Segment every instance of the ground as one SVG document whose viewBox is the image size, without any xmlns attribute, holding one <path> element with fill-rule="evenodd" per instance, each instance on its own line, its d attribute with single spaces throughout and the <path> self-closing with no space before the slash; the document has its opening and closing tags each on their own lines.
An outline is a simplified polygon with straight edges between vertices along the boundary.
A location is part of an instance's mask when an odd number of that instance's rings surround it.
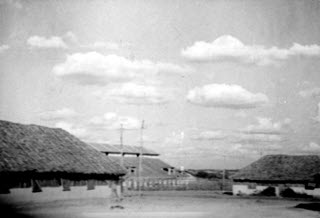
<svg viewBox="0 0 320 218">
<path fill-rule="evenodd" d="M 120 203 L 112 199 L 101 196 L 95 196 L 91 194 L 86 198 L 82 196 L 78 198 L 53 200 L 35 200 L 35 198 L 30 201 L 21 198 L 14 202 L 7 197 L 2 196 L 2 200 L 5 200 L 15 207 L 11 210 L 22 213 L 29 217 L 46 217 L 50 218 L 61 217 L 81 218 L 91 217 L 95 218 L 106 217 L 199 217 L 247 218 L 249 217 L 258 218 L 275 218 L 279 217 L 284 218 L 312 218 L 319 217 L 319 212 L 317 212 L 294 208 L 295 205 L 304 202 L 300 200 L 290 200 L 270 198 L 248 198 L 224 195 L 211 191 L 152 191 L 148 192 L 143 192 L 141 197 L 135 192 L 128 193 Z"/>
</svg>

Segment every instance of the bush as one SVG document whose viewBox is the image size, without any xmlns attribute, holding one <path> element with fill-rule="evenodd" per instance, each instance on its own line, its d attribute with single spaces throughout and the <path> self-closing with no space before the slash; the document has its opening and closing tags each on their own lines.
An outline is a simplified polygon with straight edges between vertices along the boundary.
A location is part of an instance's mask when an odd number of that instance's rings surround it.
<svg viewBox="0 0 320 218">
<path fill-rule="evenodd" d="M 195 175 L 196 177 L 208 179 L 216 179 L 220 178 L 219 175 L 218 175 L 214 173 L 210 173 L 203 171 L 198 171 Z"/>
<path fill-rule="evenodd" d="M 270 186 L 260 192 L 255 194 L 252 195 L 259 196 L 276 196 L 276 192 L 274 187 L 270 187 Z"/>
<path fill-rule="evenodd" d="M 233 195 L 233 192 L 231 191 L 225 191 L 221 194 L 228 195 Z"/>
<path fill-rule="evenodd" d="M 298 193 L 294 191 L 294 190 L 290 188 L 287 188 L 285 189 L 280 192 L 280 196 L 290 198 L 311 198 L 313 197 L 304 193 Z"/>
<path fill-rule="evenodd" d="M 299 208 L 315 211 L 319 211 L 320 213 L 320 203 L 303 203 L 296 205 L 295 208 Z"/>
</svg>

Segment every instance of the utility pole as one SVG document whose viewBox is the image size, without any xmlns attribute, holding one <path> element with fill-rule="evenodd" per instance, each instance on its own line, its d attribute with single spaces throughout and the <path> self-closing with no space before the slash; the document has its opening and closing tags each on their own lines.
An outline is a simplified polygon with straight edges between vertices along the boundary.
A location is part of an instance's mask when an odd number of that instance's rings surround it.
<svg viewBox="0 0 320 218">
<path fill-rule="evenodd" d="M 124 153 L 123 149 L 124 151 L 123 144 L 123 129 L 124 131 L 123 126 L 123 125 L 121 122 L 120 129 L 120 145 L 121 153 L 120 164 L 123 168 L 124 166 L 124 154 L 122 153 Z"/>
<path fill-rule="evenodd" d="M 144 124 L 144 120 L 142 120 L 140 132 L 140 146 L 139 163 L 138 178 L 138 182 L 139 198 L 141 195 L 141 178 L 142 168 L 142 164 L 143 148 L 143 134 Z"/>
<path fill-rule="evenodd" d="M 224 159 L 226 159 L 226 155 L 223 155 L 224 161 L 223 173 L 222 178 L 222 193 L 225 189 L 225 178 L 226 170 L 225 167 L 226 169 L 225 164 L 226 160 Z"/>
</svg>

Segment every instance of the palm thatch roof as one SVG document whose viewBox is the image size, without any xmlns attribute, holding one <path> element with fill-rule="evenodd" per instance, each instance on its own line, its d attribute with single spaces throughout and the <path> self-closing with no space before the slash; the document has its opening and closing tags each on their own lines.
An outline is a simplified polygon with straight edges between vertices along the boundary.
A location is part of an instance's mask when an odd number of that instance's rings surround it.
<svg viewBox="0 0 320 218">
<path fill-rule="evenodd" d="M 314 155 L 267 155 L 240 170 L 239 172 L 232 176 L 233 180 L 238 181 L 262 181 L 279 182 L 283 181 L 292 182 L 309 182 L 314 181 L 316 175 L 320 170 L 320 156 Z"/>
<path fill-rule="evenodd" d="M 116 154 L 120 154 L 121 152 L 121 145 L 112 144 L 96 143 L 90 143 L 90 145 L 91 145 L 100 151 L 104 153 Z M 140 154 L 140 147 L 135 146 L 123 145 L 123 153 L 125 154 L 129 154 L 136 155 Z M 142 149 L 141 153 L 144 155 L 153 156 L 159 156 L 159 154 L 149 149 L 143 148 Z"/>
<path fill-rule="evenodd" d="M 120 165 L 93 148 L 67 132 L 61 129 L 51 128 L 35 125 L 25 125 L 4 121 L 0 121 L 0 173 L 3 174 L 31 172 L 40 173 L 50 173 L 84 174 L 94 176 L 121 176 L 127 172 Z"/>
<path fill-rule="evenodd" d="M 168 164 L 157 158 L 151 158 L 143 157 L 142 160 L 142 168 L 141 177 L 154 178 L 172 178 L 176 176 L 172 175 L 168 175 L 168 172 L 163 169 L 174 168 Z M 126 168 L 130 168 L 134 167 L 138 170 L 139 163 L 139 159 L 137 157 L 133 157 L 125 156 L 123 160 L 124 160 L 124 165 Z M 110 156 L 110 158 L 116 162 L 120 163 L 122 157 L 118 156 Z"/>
</svg>

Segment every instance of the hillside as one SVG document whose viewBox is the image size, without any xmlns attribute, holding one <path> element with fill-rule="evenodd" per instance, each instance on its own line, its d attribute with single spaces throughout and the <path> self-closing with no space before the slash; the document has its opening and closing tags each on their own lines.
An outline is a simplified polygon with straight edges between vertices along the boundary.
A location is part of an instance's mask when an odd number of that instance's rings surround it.
<svg viewBox="0 0 320 218">
<path fill-rule="evenodd" d="M 215 179 L 222 179 L 223 177 L 223 170 L 211 169 L 187 169 L 186 171 L 192 175 L 198 178 Z M 229 170 L 225 170 L 225 179 L 229 179 L 230 177 L 231 176 L 237 172 L 239 171 L 236 169 L 227 169 Z"/>
</svg>

